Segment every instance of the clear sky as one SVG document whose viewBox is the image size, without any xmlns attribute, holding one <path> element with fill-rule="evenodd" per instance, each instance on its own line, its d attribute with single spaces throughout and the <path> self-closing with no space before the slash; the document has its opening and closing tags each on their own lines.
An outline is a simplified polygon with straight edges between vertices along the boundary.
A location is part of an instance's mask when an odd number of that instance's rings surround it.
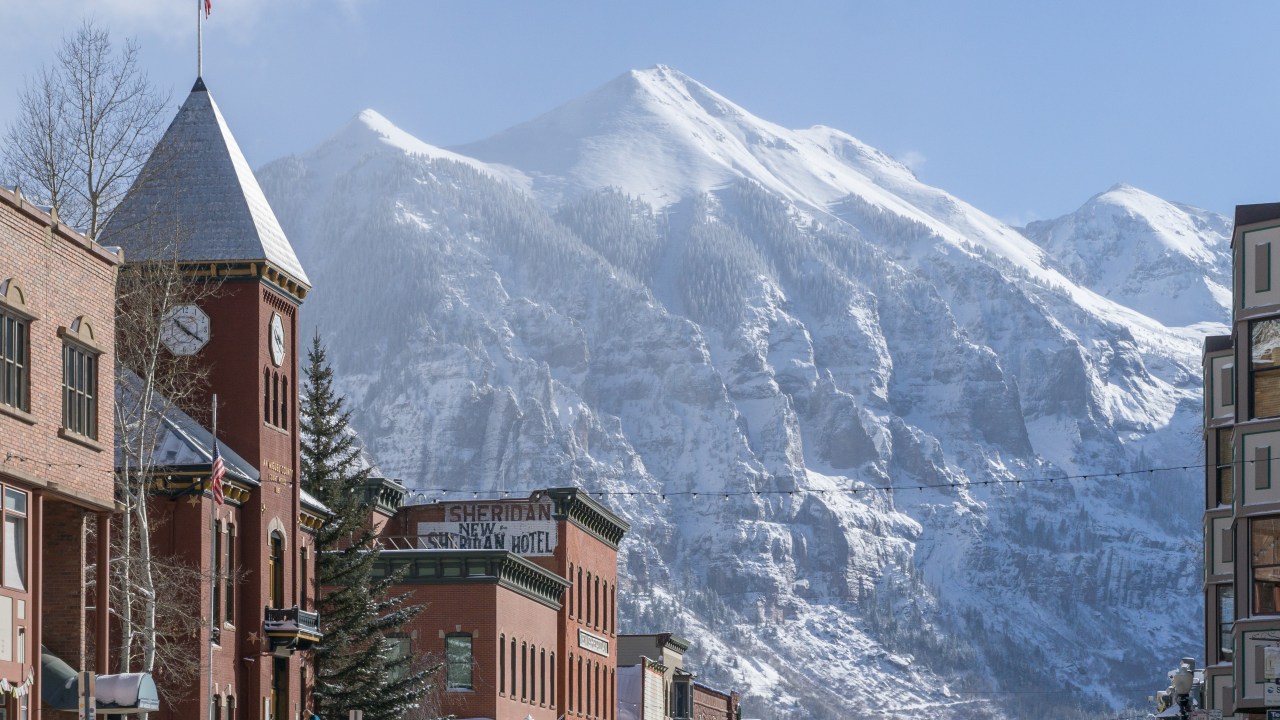
<svg viewBox="0 0 1280 720">
<path fill-rule="evenodd" d="M 1127 182 L 1166 198 L 1228 213 L 1236 203 L 1280 200 L 1275 170 L 1280 165 L 1274 29 L 1280 26 L 1280 3 L 1081 0 L 1060 3 L 1016 1 L 694 0 L 535 0 L 213 0 L 212 16 L 205 26 L 205 77 L 252 165 L 306 150 L 368 106 L 428 143 L 445 146 L 476 140 L 544 112 L 632 69 L 664 63 L 682 71 L 760 116 L 791 128 L 822 124 L 842 129 L 913 166 L 920 177 L 1009 222 L 1063 215 L 1117 182 Z M 173 91 L 175 109 L 194 81 L 196 0 L 0 0 L 0 125 L 9 123 L 22 79 L 50 61 L 61 37 L 90 15 L 119 38 L 135 37 L 153 81 Z"/>
</svg>

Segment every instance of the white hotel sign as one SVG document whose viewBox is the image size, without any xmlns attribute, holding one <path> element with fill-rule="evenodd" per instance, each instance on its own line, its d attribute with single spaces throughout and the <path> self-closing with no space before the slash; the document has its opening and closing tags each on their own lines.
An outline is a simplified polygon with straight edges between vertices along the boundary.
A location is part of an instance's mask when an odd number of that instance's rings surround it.
<svg viewBox="0 0 1280 720">
<path fill-rule="evenodd" d="M 427 548 L 486 549 L 507 550 L 521 555 L 534 556 L 548 556 L 553 554 L 557 545 L 557 529 L 550 500 L 537 501 L 449 504 L 444 506 L 445 522 L 418 522 L 419 547 Z"/>
</svg>

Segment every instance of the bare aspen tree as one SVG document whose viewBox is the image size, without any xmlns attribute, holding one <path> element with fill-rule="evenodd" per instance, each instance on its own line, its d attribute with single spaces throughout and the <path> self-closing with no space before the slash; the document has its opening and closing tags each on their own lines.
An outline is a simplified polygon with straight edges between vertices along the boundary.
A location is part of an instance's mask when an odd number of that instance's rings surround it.
<svg viewBox="0 0 1280 720">
<path fill-rule="evenodd" d="M 30 79 L 19 95 L 18 117 L 6 132 L 0 171 L 6 183 L 18 185 L 34 201 L 54 207 L 62 221 L 83 231 L 94 240 L 117 204 L 123 198 L 146 161 L 163 127 L 169 95 L 156 90 L 139 64 L 137 43 L 127 39 L 117 53 L 107 31 L 86 19 L 74 34 L 64 38 L 55 63 Z"/>
<path fill-rule="evenodd" d="M 160 451 L 176 408 L 207 422 L 190 404 L 205 384 L 207 370 L 192 357 L 169 354 L 159 339 L 165 315 L 179 305 L 199 302 L 217 292 L 218 283 L 195 280 L 179 260 L 186 234 L 171 208 L 155 208 L 131 232 L 132 239 L 118 277 L 116 331 L 116 495 L 122 509 L 112 540 L 110 577 L 112 610 L 118 629 L 114 656 L 119 672 L 154 672 L 161 695 L 172 703 L 196 686 L 200 654 L 191 652 L 192 642 L 209 620 L 200 596 L 210 579 L 191 559 L 153 553 L 156 492 L 163 492 L 166 466 Z M 169 96 L 153 87 L 140 65 L 138 45 L 130 39 L 117 49 L 106 30 L 86 20 L 74 34 L 65 37 L 54 62 L 29 79 L 19 96 L 19 116 L 7 130 L 0 153 L 0 179 L 19 186 L 34 201 L 54 206 L 63 222 L 80 228 L 95 241 L 126 194 L 146 183 L 141 176 L 163 128 Z M 152 157 L 152 169 L 165 164 Z"/>
<path fill-rule="evenodd" d="M 184 234 L 179 223 L 161 211 L 133 233 L 150 247 L 131 246 L 143 260 L 127 262 L 120 272 L 117 295 L 117 395 L 115 424 L 117 453 L 117 498 L 123 507 L 113 562 L 113 611 L 119 622 L 118 664 L 120 672 L 154 671 L 167 681 L 157 685 L 168 699 L 175 699 L 192 688 L 199 669 L 199 654 L 191 652 L 192 638 L 208 625 L 207 609 L 200 599 L 200 592 L 211 580 L 195 563 L 179 557 L 153 554 L 153 502 L 174 502 L 173 498 L 157 499 L 166 489 L 169 458 L 160 450 L 167 434 L 187 431 L 173 424 L 179 410 L 205 424 L 209 420 L 193 402 L 206 385 L 208 368 L 196 356 L 171 354 L 162 344 L 161 331 L 167 314 L 180 305 L 197 304 L 219 292 L 217 280 L 196 281 L 179 260 Z"/>
</svg>

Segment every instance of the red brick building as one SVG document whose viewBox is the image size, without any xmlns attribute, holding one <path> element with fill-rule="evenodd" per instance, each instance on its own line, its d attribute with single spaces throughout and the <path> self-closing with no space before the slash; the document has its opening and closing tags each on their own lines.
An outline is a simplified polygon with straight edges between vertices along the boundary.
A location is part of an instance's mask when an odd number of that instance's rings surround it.
<svg viewBox="0 0 1280 720">
<path fill-rule="evenodd" d="M 107 614 L 88 609 L 108 607 L 105 553 L 114 503 L 112 444 L 115 282 L 119 257 L 59 223 L 55 214 L 30 204 L 17 193 L 0 187 L 0 474 L 0 708 L 6 717 L 52 717 L 42 706 L 42 646 L 74 670 L 105 668 L 108 644 Z M 86 587 L 86 568 L 95 562 L 99 571 L 92 594 Z M 90 542 L 89 525 L 95 526 L 97 542 Z"/>
<path fill-rule="evenodd" d="M 720 690 L 696 681 L 692 683 L 692 692 L 693 720 L 739 720 L 739 698 L 737 693 Z"/>
<path fill-rule="evenodd" d="M 157 553 L 179 555 L 219 580 L 201 591 L 209 622 L 190 647 L 201 659 L 201 677 L 209 677 L 209 645 L 212 641 L 212 694 L 203 680 L 176 706 L 161 706 L 160 719 L 206 717 L 210 707 L 217 717 L 250 720 L 293 720 L 307 715 L 304 687 L 310 682 L 309 644 L 318 637 L 318 618 L 305 610 L 313 601 L 307 590 L 315 563 L 309 526 L 315 528 L 324 511 L 299 488 L 298 380 L 298 312 L 310 284 L 217 106 L 199 78 L 144 169 L 145 183 L 135 188 L 116 211 L 103 234 L 103 243 L 122 246 L 129 260 L 152 259 L 159 251 L 177 259 L 193 282 L 220 282 L 214 296 L 167 312 L 161 338 L 170 353 L 194 356 L 209 372 L 209 385 L 191 405 L 208 409 L 217 398 L 217 439 L 227 466 L 226 503 L 211 511 L 212 498 L 207 489 L 213 442 L 210 430 L 176 407 L 167 413 L 173 440 L 160 443 L 165 482 L 158 482 L 151 505 L 158 526 L 165 528 L 152 542 Z M 174 236 L 175 244 L 155 251 L 155 233 Z"/>
<path fill-rule="evenodd" d="M 578 488 L 559 488 L 533 493 L 529 498 L 488 501 L 446 502 L 402 507 L 381 527 L 385 562 L 397 562 L 404 557 L 445 569 L 467 557 L 488 584 L 498 585 L 481 599 L 460 575 L 432 575 L 433 583 L 407 582 L 397 589 L 413 593 L 414 601 L 427 604 L 429 617 L 406 649 L 416 656 L 440 654 L 448 667 L 462 665 L 462 640 L 456 640 L 451 657 L 448 638 L 469 635 L 469 656 L 479 678 L 471 689 L 456 688 L 446 693 L 446 712 L 460 716 L 502 718 L 577 718 L 605 720 L 616 719 L 617 621 L 617 547 L 630 525 Z M 517 589 L 515 581 L 497 582 L 498 570 L 543 588 L 537 592 Z M 454 713 L 453 706 L 477 709 Z M 542 672 L 544 652 L 547 658 L 545 681 Z"/>
</svg>

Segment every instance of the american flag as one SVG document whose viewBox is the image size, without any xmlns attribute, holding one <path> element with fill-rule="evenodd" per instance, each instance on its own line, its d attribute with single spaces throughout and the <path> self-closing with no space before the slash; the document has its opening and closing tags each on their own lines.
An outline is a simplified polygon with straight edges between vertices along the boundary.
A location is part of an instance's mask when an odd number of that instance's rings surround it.
<svg viewBox="0 0 1280 720">
<path fill-rule="evenodd" d="M 204 0 L 204 7 L 206 19 L 208 18 L 211 12 L 211 0 Z"/>
<path fill-rule="evenodd" d="M 220 453 L 218 444 L 215 438 L 213 446 L 213 460 L 211 470 L 211 490 L 214 501 L 219 505 L 224 504 L 224 496 L 222 482 L 225 472 L 225 465 Z"/>
</svg>

